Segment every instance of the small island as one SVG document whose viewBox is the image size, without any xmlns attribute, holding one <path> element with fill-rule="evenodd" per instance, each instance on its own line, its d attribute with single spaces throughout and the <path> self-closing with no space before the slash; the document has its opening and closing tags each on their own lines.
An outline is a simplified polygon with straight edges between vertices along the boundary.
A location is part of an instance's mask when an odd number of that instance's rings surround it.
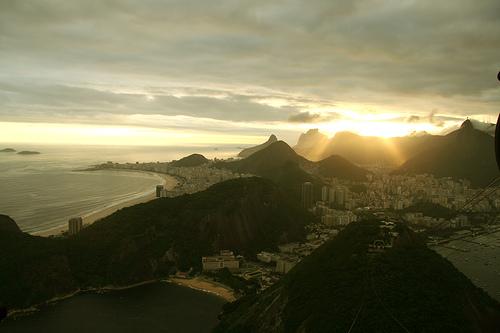
<svg viewBox="0 0 500 333">
<path fill-rule="evenodd" d="M 40 152 L 36 151 L 21 151 L 16 154 L 25 155 L 31 155 L 40 154 Z"/>
<path fill-rule="evenodd" d="M 1 150 L 0 151 L 1 152 L 6 153 L 15 152 L 16 150 L 12 148 L 6 148 Z"/>
</svg>

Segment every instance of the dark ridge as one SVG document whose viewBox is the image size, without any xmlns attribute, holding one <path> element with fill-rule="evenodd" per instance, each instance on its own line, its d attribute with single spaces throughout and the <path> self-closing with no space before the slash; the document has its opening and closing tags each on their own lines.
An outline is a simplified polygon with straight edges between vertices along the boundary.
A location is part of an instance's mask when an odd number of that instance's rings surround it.
<svg viewBox="0 0 500 333">
<path fill-rule="evenodd" d="M 305 236 L 305 225 L 312 220 L 312 216 L 290 200 L 288 194 L 266 179 L 252 177 L 231 180 L 217 184 L 202 192 L 173 198 L 164 198 L 122 209 L 84 229 L 78 235 L 65 239 L 35 237 L 21 232 L 15 233 L 0 232 L 0 253 L 9 253 L 9 256 L 0 256 L 0 302 L 10 308 L 24 308 L 79 289 L 112 285 L 126 285 L 164 277 L 178 269 L 185 271 L 192 267 L 195 271 L 201 268 L 201 256 L 213 254 L 223 249 L 229 249 L 250 257 L 263 250 L 277 250 L 277 244 L 303 240 Z"/>
<path fill-rule="evenodd" d="M 451 177 L 457 179 L 469 179 L 474 186 L 485 186 L 493 179 L 498 176 L 498 170 L 495 158 L 495 147 L 494 138 L 488 134 L 474 128 L 470 120 L 466 120 L 459 129 L 443 137 L 439 143 L 421 152 L 403 164 L 396 172 L 400 174 L 421 174 L 426 173 L 435 175 L 439 177 Z"/>
<path fill-rule="evenodd" d="M 355 165 L 344 158 L 337 155 L 333 155 L 317 162 L 319 174 L 324 177 L 334 177 L 338 178 L 351 180 L 356 181 L 361 181 L 366 180 L 366 176 L 370 173 L 365 169 L 361 168 Z"/>
<path fill-rule="evenodd" d="M 6 215 L 0 214 L 0 233 L 20 233 L 21 231 L 17 224 L 16 223 L 13 219 Z"/>
<path fill-rule="evenodd" d="M 368 253 L 369 244 L 381 237 L 378 220 L 366 220 L 350 224 L 333 240 L 328 242 L 300 262 L 279 282 L 262 293 L 254 296 L 247 296 L 233 303 L 226 305 L 216 332 L 264 332 L 268 333 L 287 332 L 348 332 L 352 329 L 356 332 L 489 332 L 495 332 L 500 325 L 500 304 L 474 285 L 448 261 L 430 249 L 413 233 L 403 225 L 397 225 L 395 229 L 399 234 L 392 247 L 381 253 Z"/>
<path fill-rule="evenodd" d="M 171 165 L 177 167 L 194 167 L 199 166 L 205 164 L 209 162 L 210 161 L 203 156 L 204 155 L 198 154 L 192 154 L 188 156 L 187 156 L 176 161 L 171 162 Z"/>
</svg>

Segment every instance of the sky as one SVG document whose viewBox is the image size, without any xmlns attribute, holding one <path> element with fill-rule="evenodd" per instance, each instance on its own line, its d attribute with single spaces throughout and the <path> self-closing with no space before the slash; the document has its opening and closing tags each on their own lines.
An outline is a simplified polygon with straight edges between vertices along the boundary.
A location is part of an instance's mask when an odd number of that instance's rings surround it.
<svg viewBox="0 0 500 333">
<path fill-rule="evenodd" d="M 496 78 L 500 65 L 500 0 L 350 0 L 267 1 L 121 0 L 1 0 L 0 5 L 0 142 L 18 142 L 155 145 L 218 145 L 226 143 L 248 145 L 261 142 L 272 133 L 294 145 L 299 134 L 311 128 L 317 128 L 330 135 L 347 130 L 364 135 L 399 136 L 417 132 L 442 133 L 460 123 L 467 117 L 494 123 L 500 109 L 500 85 Z"/>
</svg>

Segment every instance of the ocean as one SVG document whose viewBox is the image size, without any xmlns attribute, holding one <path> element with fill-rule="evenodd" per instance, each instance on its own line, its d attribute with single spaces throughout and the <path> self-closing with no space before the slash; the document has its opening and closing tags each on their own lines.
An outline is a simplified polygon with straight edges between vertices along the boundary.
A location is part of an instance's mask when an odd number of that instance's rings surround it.
<svg viewBox="0 0 500 333">
<path fill-rule="evenodd" d="M 441 247 L 434 247 L 433 249 L 447 259 L 458 269 L 463 273 L 477 286 L 481 288 L 485 291 L 493 298 L 500 302 L 500 231 L 473 237 L 468 237 L 462 240 L 455 240 L 446 244 L 447 248 Z"/>
<path fill-rule="evenodd" d="M 101 332 L 105 333 L 150 332 L 195 333 L 210 332 L 218 321 L 217 316 L 221 311 L 224 300 L 214 295 L 164 282 L 159 282 L 129 289 L 101 294 L 92 293 L 79 295 L 44 307 L 37 313 L 15 319 L 9 319 L 4 322 L 0 323 L 0 331 L 7 333 L 42 332 L 63 333 L 70 332 L 74 333 Z"/>
<path fill-rule="evenodd" d="M 159 175 L 138 172 L 106 171 L 78 171 L 93 165 L 109 161 L 118 162 L 165 162 L 180 158 L 193 153 L 200 153 L 209 158 L 217 157 L 224 158 L 233 156 L 240 150 L 234 146 L 225 146 L 215 149 L 211 147 L 156 147 L 92 146 L 0 144 L 0 149 L 9 147 L 18 150 L 40 151 L 40 155 L 19 155 L 15 153 L 0 153 L 0 214 L 6 214 L 13 218 L 22 230 L 29 233 L 37 233 L 65 226 L 69 217 L 86 215 L 112 205 L 154 192 L 155 185 L 163 183 Z"/>
</svg>

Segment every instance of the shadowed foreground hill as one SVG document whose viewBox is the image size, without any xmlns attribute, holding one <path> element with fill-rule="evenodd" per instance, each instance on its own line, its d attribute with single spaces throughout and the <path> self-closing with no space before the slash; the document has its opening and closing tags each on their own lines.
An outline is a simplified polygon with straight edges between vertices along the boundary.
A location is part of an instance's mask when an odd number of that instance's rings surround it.
<svg viewBox="0 0 500 333">
<path fill-rule="evenodd" d="M 454 332 L 494 332 L 500 325 L 500 305 L 472 283 L 449 262 L 428 248 L 403 226 L 398 226 L 401 235 L 391 250 L 375 255 L 367 253 L 368 244 L 379 237 L 379 223 L 375 221 L 365 221 L 351 224 L 333 240 L 327 243 L 301 262 L 278 283 L 259 295 L 246 297 L 226 305 L 220 323 L 214 332 L 315 332 Z"/>
<path fill-rule="evenodd" d="M 120 210 L 88 227 L 76 236 L 65 239 L 54 239 L 31 236 L 9 227 L 0 230 L 10 230 L 0 232 L 0 301 L 9 308 L 26 307 L 81 288 L 100 287 L 108 285 L 125 285 L 164 276 L 176 268 L 184 269 L 201 267 L 201 256 L 213 253 L 221 249 L 232 249 L 249 256 L 265 249 L 275 249 L 278 243 L 304 239 L 304 225 L 312 219 L 309 214 L 290 202 L 286 195 L 269 180 L 258 178 L 243 178 L 217 184 L 202 192 L 174 198 L 164 198 Z"/>
</svg>

